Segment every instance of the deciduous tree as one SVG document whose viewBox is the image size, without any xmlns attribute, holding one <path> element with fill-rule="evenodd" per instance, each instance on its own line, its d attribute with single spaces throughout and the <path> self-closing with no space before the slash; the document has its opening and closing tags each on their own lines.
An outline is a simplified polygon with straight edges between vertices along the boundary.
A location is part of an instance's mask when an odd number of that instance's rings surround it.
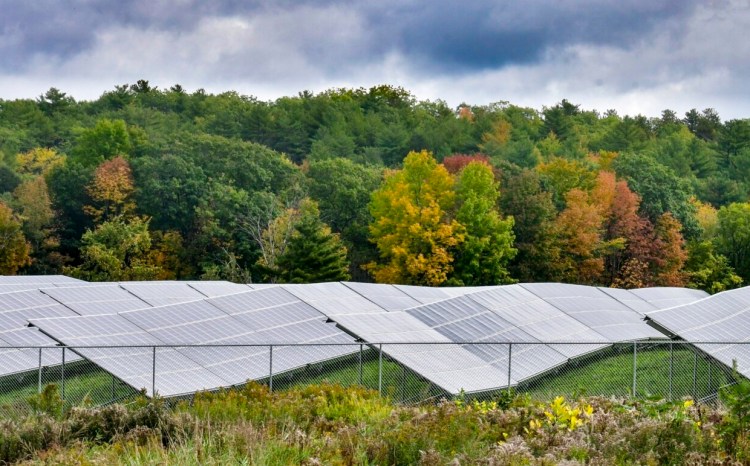
<svg viewBox="0 0 750 466">
<path fill-rule="evenodd" d="M 465 239 L 457 248 L 452 279 L 455 283 L 465 285 L 494 285 L 513 282 L 507 268 L 508 264 L 518 251 L 513 247 L 513 218 L 502 219 L 498 208 L 499 190 L 491 169 L 486 163 L 475 161 L 468 164 L 459 174 L 456 185 L 457 209 L 455 219 L 464 227 Z"/>
<path fill-rule="evenodd" d="M 118 156 L 99 165 L 95 171 L 93 182 L 86 188 L 95 205 L 83 207 L 85 211 L 94 218 L 95 222 L 105 221 L 118 216 L 124 216 L 134 212 L 135 205 L 132 199 L 134 188 L 132 173 L 128 162 L 122 157 Z"/>
<path fill-rule="evenodd" d="M 26 240 L 22 232 L 21 223 L 15 216 L 11 208 L 0 202 L 0 274 L 7 275 L 15 275 L 19 269 L 31 263 L 30 254 L 30 245 Z"/>
<path fill-rule="evenodd" d="M 373 193 L 370 210 L 374 220 L 370 227 L 371 239 L 377 246 L 382 262 L 368 264 L 367 268 L 378 282 L 436 286 L 445 283 L 452 270 L 454 250 L 464 239 L 463 227 L 449 216 L 455 204 L 452 178 L 445 168 L 437 163 L 429 152 L 410 152 L 405 159 L 403 169 L 389 174 L 380 189 Z"/>
</svg>

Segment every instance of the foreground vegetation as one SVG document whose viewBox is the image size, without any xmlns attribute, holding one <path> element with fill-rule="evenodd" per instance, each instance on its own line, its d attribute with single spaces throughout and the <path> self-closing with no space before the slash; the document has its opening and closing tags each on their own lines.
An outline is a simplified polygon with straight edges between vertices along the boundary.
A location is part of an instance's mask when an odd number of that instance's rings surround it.
<svg viewBox="0 0 750 466">
<path fill-rule="evenodd" d="M 29 400 L 35 412 L 24 419 L 4 420 L 0 425 L 0 460 L 4 463 L 39 464 L 369 464 L 655 464 L 725 464 L 729 462 L 750 463 L 750 445 L 747 438 L 748 387 L 741 383 L 723 396 L 727 410 L 695 405 L 692 400 L 627 402 L 599 397 L 539 402 L 527 397 L 501 397 L 494 401 L 447 401 L 416 407 L 397 406 L 368 389 L 322 384 L 270 393 L 264 385 L 248 384 L 244 389 L 212 394 L 199 394 L 194 400 L 169 407 L 161 400 L 138 400 L 129 404 L 95 408 L 83 406 L 63 410 L 55 385 L 47 386 L 42 394 Z"/>
</svg>

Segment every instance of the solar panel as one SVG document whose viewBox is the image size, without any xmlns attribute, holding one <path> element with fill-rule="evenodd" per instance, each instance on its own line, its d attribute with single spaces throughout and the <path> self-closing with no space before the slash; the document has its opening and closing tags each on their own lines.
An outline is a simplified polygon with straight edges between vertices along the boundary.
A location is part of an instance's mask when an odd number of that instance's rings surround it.
<svg viewBox="0 0 750 466">
<path fill-rule="evenodd" d="M 255 332 L 247 336 L 245 341 L 251 343 L 353 343 L 354 339 L 342 332 L 333 325 L 325 323 L 325 316 L 284 289 L 279 287 L 266 288 L 207 300 L 213 305 L 227 313 Z M 312 363 L 324 361 L 352 353 L 355 348 L 351 346 L 322 346 L 318 347 L 274 347 L 274 371 L 284 371 Z M 268 348 L 263 348 L 259 355 L 260 361 L 252 366 L 256 372 L 250 373 L 248 378 L 258 378 L 268 374 Z"/>
<path fill-rule="evenodd" d="M 0 332 L 0 345 L 7 345 L 17 347 L 50 347 L 48 348 L 19 348 L 20 352 L 28 355 L 35 360 L 34 364 L 25 368 L 24 370 L 30 370 L 37 369 L 39 364 L 38 357 L 41 349 L 43 366 L 52 366 L 62 364 L 62 348 L 54 348 L 58 343 L 42 333 L 35 328 L 24 327 L 16 329 Z M 66 361 L 71 362 L 81 359 L 78 355 L 76 355 L 71 352 L 67 352 Z"/>
<path fill-rule="evenodd" d="M 578 285 L 541 283 L 519 285 L 537 296 L 542 297 L 544 301 L 604 337 L 605 341 L 613 342 L 630 341 L 640 339 L 657 339 L 666 337 L 645 323 L 642 319 L 642 315 L 620 301 L 598 288 Z M 598 341 L 593 335 L 586 335 L 587 341 Z"/>
<path fill-rule="evenodd" d="M 206 297 L 217 297 L 247 291 L 251 289 L 248 285 L 235 283 L 224 281 L 190 281 L 186 284 Z"/>
<path fill-rule="evenodd" d="M 354 291 L 387 311 L 393 311 L 402 310 L 422 304 L 421 302 L 408 295 L 393 285 L 351 282 L 343 282 L 343 284 Z"/>
<path fill-rule="evenodd" d="M 380 342 L 384 353 L 450 393 L 457 393 L 462 389 L 467 392 L 483 391 L 507 385 L 507 375 L 465 349 L 459 345 L 435 345 L 436 342 L 451 343 L 450 339 L 405 312 L 395 311 L 394 312 L 336 316 L 335 320 L 343 328 L 369 342 Z M 419 346 L 418 342 L 433 343 Z"/>
<path fill-rule="evenodd" d="M 392 285 L 396 288 L 423 304 L 426 304 L 450 298 L 452 296 L 444 290 L 446 288 L 425 287 L 421 286 L 403 285 Z"/>
<path fill-rule="evenodd" d="M 646 316 L 659 326 L 688 341 L 697 342 L 726 342 L 726 344 L 713 344 L 697 343 L 696 346 L 730 368 L 736 360 L 738 372 L 750 377 L 750 345 L 742 343 L 750 341 L 750 286 L 739 289 L 726 291 L 686 305 L 649 312 Z"/>
<path fill-rule="evenodd" d="M 710 295 L 704 291 L 684 288 L 664 287 L 657 287 L 655 288 L 645 288 L 628 290 L 633 294 L 643 299 L 651 304 L 658 309 L 664 309 L 670 307 L 685 305 L 700 300 Z"/>
<path fill-rule="evenodd" d="M 73 285 L 78 283 L 82 283 L 84 281 L 62 275 L 24 275 L 6 276 L 0 275 L 0 284 L 59 284 L 65 284 L 65 283 Z"/>
<path fill-rule="evenodd" d="M 26 291 L 0 294 L 0 331 L 9 330 L 25 327 L 28 319 L 33 318 L 56 317 L 76 315 L 74 312 L 37 290 Z"/>
<path fill-rule="evenodd" d="M 657 309 L 656 307 L 628 290 L 617 288 L 608 288 L 600 287 L 599 290 L 617 300 L 627 306 L 631 309 L 643 315 L 646 313 Z"/>
<path fill-rule="evenodd" d="M 32 324 L 65 345 L 73 347 L 75 352 L 90 360 L 136 389 L 145 389 L 147 394 L 153 394 L 152 388 L 154 375 L 154 348 L 130 347 L 126 345 L 159 345 L 164 344 L 120 315 L 97 315 L 33 320 Z M 156 348 L 156 392 L 163 396 L 172 396 L 195 392 L 200 390 L 232 385 L 172 348 Z M 111 345 L 123 345 L 120 347 L 105 347 Z M 103 346 L 95 348 L 82 346 Z"/>
<path fill-rule="evenodd" d="M 47 295 L 81 315 L 115 314 L 122 311 L 140 309 L 151 305 L 116 284 L 105 284 L 107 285 L 73 287 L 55 288 L 49 288 L 41 290 Z"/>
<path fill-rule="evenodd" d="M 151 282 L 121 282 L 119 286 L 142 300 L 152 306 L 159 306 L 179 303 L 197 300 L 204 298 L 205 296 L 185 282 L 173 281 L 155 281 Z"/>
<path fill-rule="evenodd" d="M 328 316 L 346 314 L 381 313 L 386 311 L 382 308 L 371 301 L 363 297 L 341 283 L 336 282 L 334 283 L 324 283 L 300 285 L 283 285 L 283 288 L 324 314 Z"/>
</svg>

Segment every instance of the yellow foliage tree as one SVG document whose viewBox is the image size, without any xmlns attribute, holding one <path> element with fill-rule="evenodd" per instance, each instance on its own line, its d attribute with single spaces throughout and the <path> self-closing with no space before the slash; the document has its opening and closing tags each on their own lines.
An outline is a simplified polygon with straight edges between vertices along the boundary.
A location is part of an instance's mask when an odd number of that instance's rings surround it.
<svg viewBox="0 0 750 466">
<path fill-rule="evenodd" d="M 57 153 L 55 150 L 46 148 L 35 148 L 26 152 L 17 154 L 16 157 L 17 170 L 19 174 L 46 175 L 53 169 L 64 164 L 66 159 L 65 155 Z"/>
<path fill-rule="evenodd" d="M 436 286 L 445 283 L 452 269 L 453 251 L 464 239 L 464 228 L 449 215 L 455 205 L 455 194 L 453 188 L 453 179 L 444 166 L 438 164 L 428 151 L 409 152 L 405 159 L 403 169 L 389 174 L 380 189 L 373 193 L 370 209 L 374 219 L 370 227 L 371 240 L 375 243 L 383 261 L 379 263 L 372 262 L 364 266 L 378 282 Z"/>
<path fill-rule="evenodd" d="M 131 199 L 134 189 L 133 176 L 128 162 L 122 157 L 118 156 L 99 165 L 95 171 L 93 181 L 86 189 L 96 205 L 84 207 L 84 211 L 94 217 L 95 222 L 105 221 L 117 216 L 125 215 L 134 211 L 135 205 Z"/>
</svg>

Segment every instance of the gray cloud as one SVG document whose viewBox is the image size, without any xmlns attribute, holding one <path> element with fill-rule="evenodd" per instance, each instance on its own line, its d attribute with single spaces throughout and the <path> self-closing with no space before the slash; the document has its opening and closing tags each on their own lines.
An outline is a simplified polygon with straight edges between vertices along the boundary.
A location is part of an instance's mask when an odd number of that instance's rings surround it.
<svg viewBox="0 0 750 466">
<path fill-rule="evenodd" d="M 0 80 L 1 98 L 38 95 L 53 85 L 79 98 L 93 98 L 115 85 L 144 78 L 164 88 L 177 82 L 192 90 L 201 87 L 216 93 L 231 89 L 269 99 L 306 89 L 320 90 L 333 86 L 361 87 L 385 82 L 413 89 L 420 98 L 445 98 L 453 105 L 463 101 L 474 103 L 504 100 L 552 105 L 562 98 L 577 98 L 584 104 L 650 112 L 652 106 L 679 107 L 672 103 L 700 107 L 708 98 L 734 109 L 750 107 L 743 88 L 750 72 L 750 47 L 743 36 L 750 25 L 749 0 L 683 0 L 577 1 L 541 0 L 519 1 L 475 0 L 470 2 L 401 0 L 360 1 L 328 0 L 136 0 L 113 2 L 106 0 L 0 0 Z"/>
</svg>

